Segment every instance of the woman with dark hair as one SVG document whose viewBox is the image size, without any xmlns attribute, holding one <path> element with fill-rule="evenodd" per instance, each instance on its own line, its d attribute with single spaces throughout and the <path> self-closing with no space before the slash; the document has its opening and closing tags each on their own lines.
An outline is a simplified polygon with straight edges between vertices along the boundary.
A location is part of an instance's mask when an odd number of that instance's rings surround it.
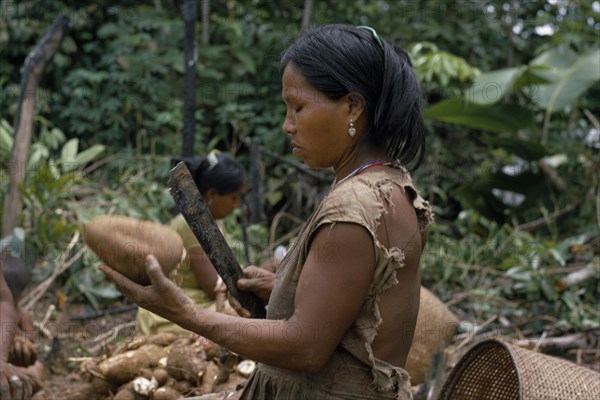
<svg viewBox="0 0 600 400">
<path fill-rule="evenodd" d="M 245 268 L 246 279 L 238 281 L 239 288 L 257 292 L 267 303 L 267 320 L 257 320 L 218 314 L 193 306 L 162 273 L 153 255 L 147 258 L 147 271 L 153 281 L 150 287 L 139 286 L 107 267 L 101 267 L 127 297 L 182 326 L 260 363 L 241 393 L 241 399 L 411 399 L 409 377 L 404 367 L 413 336 L 419 304 L 420 283 L 419 264 L 428 225 L 432 219 L 431 207 L 417 193 L 406 167 L 415 168 L 422 162 L 425 141 L 422 119 L 423 99 L 407 53 L 383 39 L 372 28 L 343 25 L 327 25 L 304 34 L 283 53 L 282 94 L 287 110 L 282 129 L 290 138 L 293 153 L 312 168 L 334 168 L 336 178 L 331 189 L 305 224 L 299 236 L 277 269 L 276 283 L 271 286 L 269 273 L 254 267 Z"/>
<path fill-rule="evenodd" d="M 246 174 L 243 166 L 228 154 L 214 151 L 203 157 L 182 158 L 176 161 L 184 161 L 190 172 L 212 215 L 218 223 L 222 233 L 226 236 L 225 228 L 219 221 L 231 214 L 235 208 L 239 206 L 242 192 L 246 183 Z M 178 272 L 178 279 L 185 294 L 193 303 L 210 310 L 216 310 L 215 297 L 215 291 L 219 276 L 182 215 L 178 214 L 169 224 L 181 237 L 187 253 L 186 261 L 180 268 Z M 184 333 L 188 331 L 166 319 L 147 310 L 140 308 L 137 313 L 137 324 L 139 332 L 143 334 L 152 334 L 162 332 Z"/>
</svg>

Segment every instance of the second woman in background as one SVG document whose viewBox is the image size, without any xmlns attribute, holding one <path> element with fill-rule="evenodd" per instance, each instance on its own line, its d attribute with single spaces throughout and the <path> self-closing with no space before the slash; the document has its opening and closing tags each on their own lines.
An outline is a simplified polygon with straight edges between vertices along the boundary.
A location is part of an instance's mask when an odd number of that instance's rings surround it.
<svg viewBox="0 0 600 400">
<path fill-rule="evenodd" d="M 240 204 L 241 196 L 246 183 L 246 175 L 243 166 L 230 155 L 225 153 L 218 153 L 213 151 L 204 157 L 196 157 L 183 159 L 207 205 L 225 237 L 226 233 L 221 220 L 231 214 Z M 215 310 L 215 290 L 219 277 L 214 267 L 181 214 L 179 214 L 170 222 L 170 226 L 180 234 L 187 253 L 187 261 L 179 270 L 181 286 L 186 295 L 196 304 L 208 309 Z M 162 332 L 184 333 L 188 332 L 171 322 L 140 307 L 137 314 L 137 321 L 139 332 L 143 334 L 152 334 Z"/>
</svg>

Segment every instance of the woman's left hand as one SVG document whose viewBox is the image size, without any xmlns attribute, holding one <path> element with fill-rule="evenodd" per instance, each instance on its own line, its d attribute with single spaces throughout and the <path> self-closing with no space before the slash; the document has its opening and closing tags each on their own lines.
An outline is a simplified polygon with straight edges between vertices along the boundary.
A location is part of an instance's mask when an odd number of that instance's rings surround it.
<svg viewBox="0 0 600 400">
<path fill-rule="evenodd" d="M 143 286 L 133 281 L 106 265 L 102 265 L 99 267 L 116 286 L 119 291 L 126 297 L 141 307 L 176 323 L 179 322 L 175 319 L 185 319 L 186 309 L 193 306 L 192 302 L 176 284 L 165 276 L 157 259 L 151 254 L 146 257 L 145 266 L 146 272 L 151 282 L 150 286 Z"/>
</svg>

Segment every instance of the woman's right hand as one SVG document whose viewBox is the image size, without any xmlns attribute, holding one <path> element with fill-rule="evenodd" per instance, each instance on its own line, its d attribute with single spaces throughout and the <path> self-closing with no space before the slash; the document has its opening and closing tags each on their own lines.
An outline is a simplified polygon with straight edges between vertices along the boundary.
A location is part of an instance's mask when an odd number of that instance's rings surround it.
<svg viewBox="0 0 600 400">
<path fill-rule="evenodd" d="M 271 292 L 275 283 L 275 274 L 263 268 L 253 266 L 249 266 L 243 269 L 244 278 L 239 279 L 236 284 L 237 288 L 244 291 L 252 292 L 258 296 L 265 305 L 268 304 Z M 232 296 L 228 295 L 229 304 L 240 316 L 250 318 L 251 314 L 248 310 L 242 307 L 238 300 Z M 223 292 L 227 292 L 227 287 L 223 284 L 221 289 Z"/>
<path fill-rule="evenodd" d="M 262 300 L 265 305 L 268 303 L 271 293 L 275 283 L 275 274 L 272 272 L 265 269 L 254 266 L 248 266 L 243 270 L 244 278 L 239 279 L 235 285 L 241 290 L 253 292 L 255 294 Z"/>
<path fill-rule="evenodd" d="M 195 307 L 191 301 L 179 287 L 171 280 L 165 276 L 160 265 L 153 254 L 146 256 L 145 264 L 145 268 L 151 284 L 147 286 L 143 286 L 121 274 L 107 265 L 100 265 L 99 268 L 115 285 L 118 290 L 126 297 L 141 307 L 173 322 L 180 325 L 187 320 Z"/>
</svg>

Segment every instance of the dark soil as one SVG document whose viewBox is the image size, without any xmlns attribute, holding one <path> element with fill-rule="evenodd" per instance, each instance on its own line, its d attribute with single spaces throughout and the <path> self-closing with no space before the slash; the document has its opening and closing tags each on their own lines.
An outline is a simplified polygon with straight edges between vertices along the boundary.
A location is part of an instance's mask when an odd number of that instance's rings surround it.
<svg viewBox="0 0 600 400">
<path fill-rule="evenodd" d="M 45 336 L 39 328 L 36 339 L 38 346 L 39 356 L 45 366 L 46 372 L 46 380 L 45 387 L 34 396 L 35 400 L 89 400 L 89 394 L 82 391 L 85 382 L 80 371 L 81 359 L 108 353 L 117 345 L 133 338 L 136 332 L 134 327 L 136 311 L 133 305 L 116 302 L 109 307 L 104 315 L 83 304 L 73 303 L 67 303 L 61 308 L 56 308 L 51 317 L 44 325 L 51 337 Z M 34 307 L 32 312 L 34 321 L 42 322 L 50 306 L 58 303 L 56 294 L 48 292 Z"/>
</svg>

